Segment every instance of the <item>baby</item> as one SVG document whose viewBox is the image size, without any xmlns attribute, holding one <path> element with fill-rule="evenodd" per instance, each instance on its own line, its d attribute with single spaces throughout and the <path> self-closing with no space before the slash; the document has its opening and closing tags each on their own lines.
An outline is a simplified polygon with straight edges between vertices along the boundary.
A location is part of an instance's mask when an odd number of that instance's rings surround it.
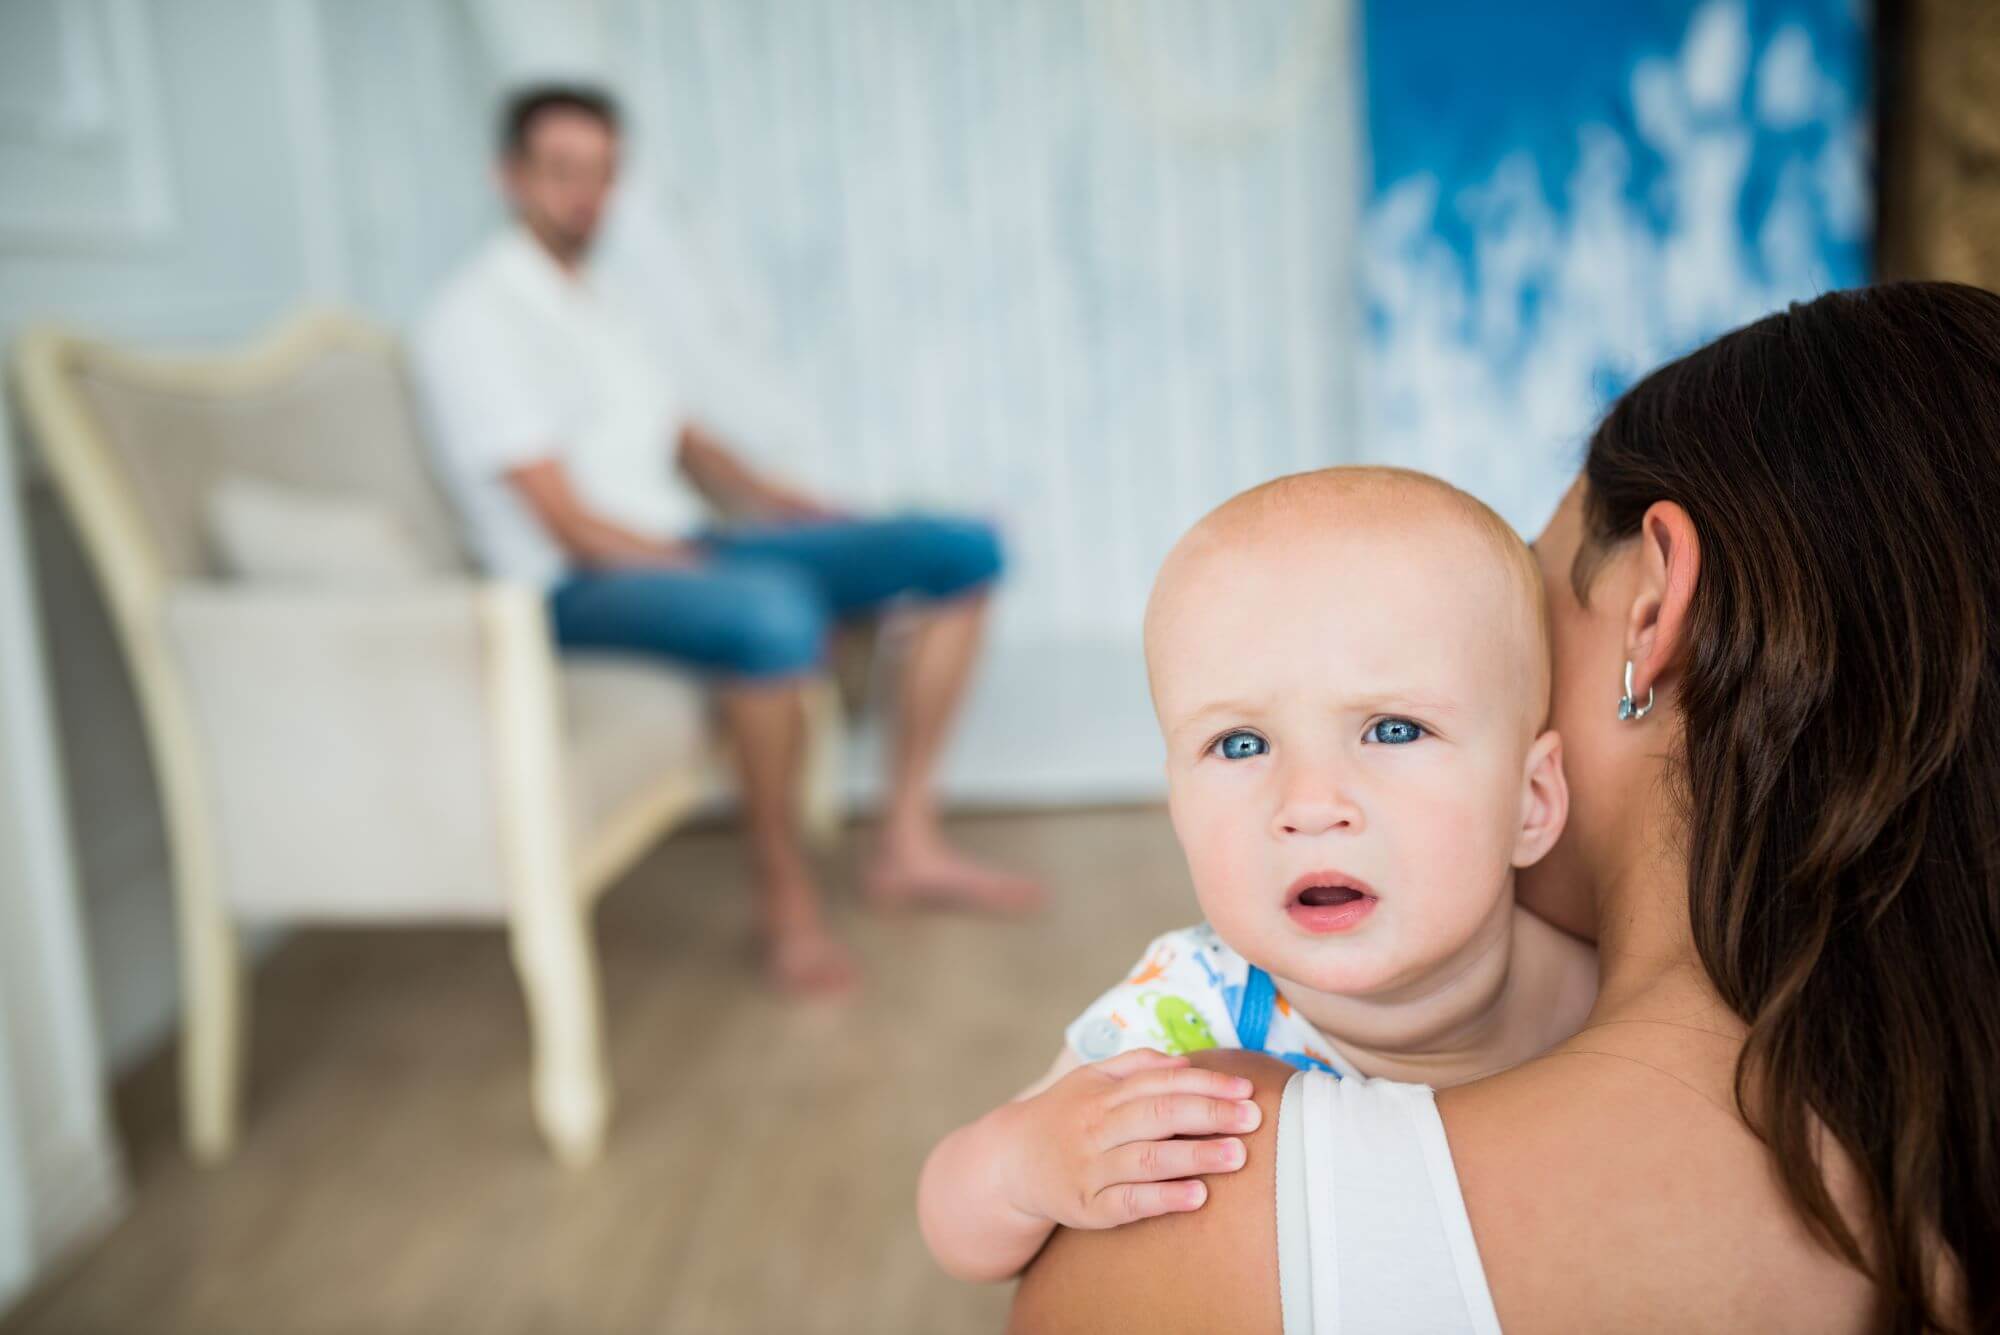
<svg viewBox="0 0 2000 1335">
<path fill-rule="evenodd" d="M 1106 1227 L 1203 1204 L 1201 1175 L 1238 1169 L 1259 1114 L 1247 1081 L 1190 1066 L 1184 1054 L 1213 1046 L 1252 1049 L 1341 1078 L 1384 1077 L 1441 1086 L 1467 1081 L 1532 1057 L 1579 1028 L 1596 992 L 1594 952 L 1515 906 L 1514 870 L 1539 860 L 1560 835 L 1568 805 L 1557 734 L 1544 729 L 1550 686 L 1544 601 L 1534 559 L 1516 534 L 1482 503 L 1439 480 L 1399 469 L 1336 468 L 1279 479 L 1233 498 L 1198 523 L 1167 556 L 1145 616 L 1145 647 L 1153 701 L 1165 743 L 1170 812 L 1206 923 L 1154 940 L 1131 975 L 1083 1012 L 1047 1075 L 1013 1101 L 947 1136 L 929 1155 L 918 1192 L 925 1239 L 944 1268 L 965 1279 L 1004 1279 L 1026 1266 L 1056 1226 Z"/>
</svg>

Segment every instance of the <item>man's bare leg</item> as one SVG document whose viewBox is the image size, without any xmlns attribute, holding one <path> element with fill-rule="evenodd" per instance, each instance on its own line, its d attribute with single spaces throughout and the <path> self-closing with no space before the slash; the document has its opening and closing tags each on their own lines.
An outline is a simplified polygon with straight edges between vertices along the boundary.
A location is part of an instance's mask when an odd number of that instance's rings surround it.
<svg viewBox="0 0 2000 1335">
<path fill-rule="evenodd" d="M 821 892 L 799 845 L 795 793 L 803 757 L 805 719 L 799 684 L 789 681 L 771 685 L 741 685 L 722 692 L 721 703 L 740 771 L 746 830 L 758 885 L 757 915 L 766 943 L 768 966 L 775 981 L 791 992 L 824 994 L 845 990 L 855 982 L 855 969 L 846 948 L 828 931 L 824 919 Z"/>
<path fill-rule="evenodd" d="M 934 769 L 952 719 L 962 699 L 975 660 L 986 617 L 987 599 L 983 594 L 964 598 L 920 614 L 899 680 L 890 794 L 885 808 L 880 848 L 867 880 L 869 899 L 883 908 L 926 903 L 1013 913 L 1033 909 L 1042 901 L 1042 888 L 1033 880 L 981 865 L 950 846 L 941 831 L 933 790 Z"/>
</svg>

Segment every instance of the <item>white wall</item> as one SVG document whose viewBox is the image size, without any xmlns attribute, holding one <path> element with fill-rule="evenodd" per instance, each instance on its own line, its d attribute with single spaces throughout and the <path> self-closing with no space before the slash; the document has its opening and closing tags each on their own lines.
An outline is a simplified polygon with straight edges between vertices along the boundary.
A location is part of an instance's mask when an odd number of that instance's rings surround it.
<svg viewBox="0 0 2000 1335">
<path fill-rule="evenodd" d="M 314 13 L 311 5 L 223 0 L 178 0 L 170 6 L 135 0 L 10 0 L 1 14 L 0 71 L 20 82 L 0 107 L 10 132 L 0 136 L 0 334 L 9 335 L 34 317 L 56 317 L 110 333 L 154 341 L 212 341 L 236 338 L 292 307 L 310 284 L 294 147 L 299 131 L 288 94 L 288 16 Z M 97 108 L 67 124 L 43 124 L 35 109 L 45 101 Z M 66 61 L 48 43 L 78 42 L 90 57 Z"/>
</svg>

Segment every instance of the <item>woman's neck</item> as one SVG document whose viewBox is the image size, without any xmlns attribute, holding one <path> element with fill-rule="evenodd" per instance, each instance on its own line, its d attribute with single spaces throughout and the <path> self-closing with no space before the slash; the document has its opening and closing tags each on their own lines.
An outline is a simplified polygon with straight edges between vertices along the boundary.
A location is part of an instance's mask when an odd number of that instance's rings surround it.
<svg viewBox="0 0 2000 1335">
<path fill-rule="evenodd" d="M 1635 852 L 1629 862 L 1602 883 L 1598 893 L 1599 989 L 1586 1026 L 1641 1023 L 1680 1026 L 1740 1036 L 1744 1027 L 1714 988 L 1696 950 L 1689 918 L 1687 860 L 1677 841 L 1642 828 L 1625 844 Z"/>
<path fill-rule="evenodd" d="M 1510 892 L 1465 948 L 1443 967 L 1416 983 L 1388 994 L 1354 997 L 1322 993 L 1279 978 L 1278 989 L 1362 1074 L 1442 1086 L 1458 1084 L 1518 1063 L 1548 1047 L 1580 1022 L 1589 996 L 1587 981 L 1578 987 L 1577 962 L 1587 971 L 1587 951 L 1516 907 Z"/>
</svg>

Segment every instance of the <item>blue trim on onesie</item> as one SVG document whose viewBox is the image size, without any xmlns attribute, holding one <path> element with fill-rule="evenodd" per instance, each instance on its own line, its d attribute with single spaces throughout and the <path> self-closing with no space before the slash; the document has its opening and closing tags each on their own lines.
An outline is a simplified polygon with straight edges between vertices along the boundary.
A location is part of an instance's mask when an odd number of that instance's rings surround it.
<svg viewBox="0 0 2000 1335">
<path fill-rule="evenodd" d="M 1275 1005 L 1275 986 L 1269 974 L 1253 964 L 1249 969 L 1234 1019 L 1239 1043 L 1243 1049 L 1262 1052 L 1268 1050 L 1266 1045 Z"/>
<path fill-rule="evenodd" d="M 1341 1072 L 1303 1052 L 1276 1052 L 1269 1047 L 1269 1035 L 1276 1003 L 1276 988 L 1271 976 L 1258 966 L 1250 965 L 1236 1005 L 1235 1024 L 1239 1046 L 1244 1050 L 1263 1052 L 1304 1071 L 1317 1070 L 1341 1079 Z"/>
</svg>

